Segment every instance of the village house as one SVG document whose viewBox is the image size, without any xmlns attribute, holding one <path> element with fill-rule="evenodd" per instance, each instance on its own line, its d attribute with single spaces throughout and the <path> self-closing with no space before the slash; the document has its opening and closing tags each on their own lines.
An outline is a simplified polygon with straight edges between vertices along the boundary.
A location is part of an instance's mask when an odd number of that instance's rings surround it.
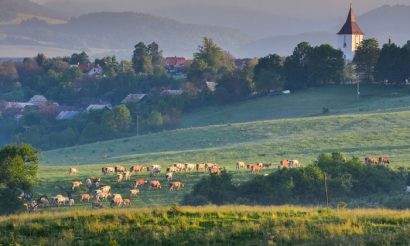
<svg viewBox="0 0 410 246">
<path fill-rule="evenodd" d="M 130 103 L 138 103 L 142 101 L 146 96 L 146 94 L 130 94 L 122 100 L 121 103 L 125 104 Z"/>
<path fill-rule="evenodd" d="M 91 104 L 86 108 L 86 112 L 101 110 L 111 110 L 112 108 L 112 106 L 108 104 Z"/>
<path fill-rule="evenodd" d="M 183 90 L 163 90 L 161 93 L 162 96 L 179 96 L 183 94 Z"/>
<path fill-rule="evenodd" d="M 72 66 L 78 67 L 81 72 L 88 75 L 88 76 L 96 78 L 100 78 L 104 76 L 104 71 L 102 67 L 98 64 L 77 64 L 79 65 L 74 65 Z"/>
<path fill-rule="evenodd" d="M 56 120 L 70 120 L 72 119 L 80 113 L 79 111 L 62 111 L 57 115 Z"/>
</svg>

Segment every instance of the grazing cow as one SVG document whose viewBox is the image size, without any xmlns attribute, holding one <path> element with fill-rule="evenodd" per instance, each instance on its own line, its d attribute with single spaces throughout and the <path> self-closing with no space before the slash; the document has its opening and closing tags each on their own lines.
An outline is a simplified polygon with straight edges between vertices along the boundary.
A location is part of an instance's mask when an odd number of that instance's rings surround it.
<svg viewBox="0 0 410 246">
<path fill-rule="evenodd" d="M 141 186 L 141 187 L 148 183 L 148 180 L 144 179 L 138 179 L 134 181 L 134 187 L 137 188 Z"/>
<path fill-rule="evenodd" d="M 66 200 L 69 198 L 67 198 L 62 195 L 58 195 L 52 198 L 52 204 L 56 206 L 64 205 Z"/>
<path fill-rule="evenodd" d="M 117 166 L 114 167 L 114 170 L 116 174 L 121 173 L 127 170 L 126 169 L 126 168 L 122 166 L 117 165 Z"/>
<path fill-rule="evenodd" d="M 378 163 L 381 164 L 385 165 L 389 165 L 390 163 L 389 158 L 387 157 L 379 157 Z"/>
<path fill-rule="evenodd" d="M 129 199 L 123 199 L 123 204 L 126 206 L 131 206 L 131 200 Z"/>
<path fill-rule="evenodd" d="M 146 168 L 143 166 L 139 165 L 135 165 L 131 167 L 130 168 L 130 172 L 133 173 L 141 172 Z"/>
<path fill-rule="evenodd" d="M 206 163 L 206 165 L 205 163 L 206 167 L 208 170 L 214 168 L 212 167 L 218 166 L 216 164 L 212 163 Z"/>
<path fill-rule="evenodd" d="M 118 183 L 122 181 L 123 181 L 124 176 L 123 173 L 117 173 L 116 176 L 116 182 Z"/>
<path fill-rule="evenodd" d="M 196 167 L 196 171 L 206 171 L 206 164 L 204 163 L 199 163 L 201 164 L 197 164 Z"/>
<path fill-rule="evenodd" d="M 114 194 L 114 195 L 111 201 L 111 207 L 114 207 L 116 204 L 118 207 L 122 205 L 123 201 L 121 194 Z"/>
<path fill-rule="evenodd" d="M 261 169 L 262 171 L 262 167 L 258 165 L 252 165 L 251 167 L 251 171 L 252 173 L 256 173 L 260 171 Z"/>
<path fill-rule="evenodd" d="M 169 181 L 167 182 L 171 182 L 173 178 L 173 173 L 171 172 L 167 172 L 165 176 L 167 177 L 165 178 Z"/>
<path fill-rule="evenodd" d="M 184 187 L 184 184 L 181 182 L 171 182 L 170 185 L 170 189 L 169 189 L 170 191 L 177 190 L 178 190 L 182 187 Z"/>
<path fill-rule="evenodd" d="M 133 189 L 131 190 L 130 191 L 130 197 L 137 196 L 138 193 L 140 192 L 139 189 Z"/>
<path fill-rule="evenodd" d="M 92 180 L 89 178 L 87 178 L 85 182 L 86 186 L 89 188 L 91 188 L 93 183 L 92 184 Z"/>
<path fill-rule="evenodd" d="M 178 172 L 179 171 L 178 168 L 177 168 L 173 166 L 169 167 L 166 169 L 166 172 Z"/>
<path fill-rule="evenodd" d="M 162 187 L 161 188 L 161 183 L 157 180 L 152 180 L 150 183 L 150 187 L 149 185 L 150 189 L 152 186 L 152 188 L 161 189 Z"/>
<path fill-rule="evenodd" d="M 219 175 L 221 172 L 222 170 L 223 169 L 217 166 L 213 166 L 213 167 L 208 169 L 209 174 L 212 175 Z"/>
<path fill-rule="evenodd" d="M 367 164 L 376 165 L 378 163 L 378 159 L 377 161 L 376 157 L 370 156 L 371 157 L 366 157 L 365 159 L 365 163 Z"/>
<path fill-rule="evenodd" d="M 103 167 L 102 170 L 103 175 L 106 175 L 110 173 L 114 173 L 115 171 L 113 167 Z"/>
<path fill-rule="evenodd" d="M 288 160 L 281 160 L 280 163 L 279 168 L 280 170 L 285 169 L 290 167 L 289 163 L 291 162 Z"/>
<path fill-rule="evenodd" d="M 129 181 L 131 177 L 131 172 L 129 171 L 124 171 L 123 174 L 123 180 L 125 181 Z"/>
<path fill-rule="evenodd" d="M 184 169 L 187 173 L 187 171 L 191 171 L 195 170 L 196 166 L 195 164 L 186 163 L 184 167 Z"/>
<path fill-rule="evenodd" d="M 112 196 L 110 192 L 104 192 L 101 190 L 96 190 L 95 193 L 95 197 L 97 201 L 107 200 L 108 197 Z"/>
<path fill-rule="evenodd" d="M 79 173 L 78 169 L 76 168 L 74 168 L 70 167 L 69 170 L 69 175 L 71 176 Z"/>
<path fill-rule="evenodd" d="M 156 166 L 154 167 L 153 165 L 150 169 L 150 176 L 157 176 L 161 171 L 160 167 Z"/>
<path fill-rule="evenodd" d="M 101 188 L 101 191 L 104 193 L 109 193 L 111 189 L 111 186 L 105 186 Z"/>
<path fill-rule="evenodd" d="M 70 207 L 74 205 L 75 203 L 74 199 L 70 198 L 71 199 L 66 199 L 65 204 L 70 206 Z"/>
<path fill-rule="evenodd" d="M 72 184 L 72 190 L 76 189 L 74 188 L 79 188 L 82 183 L 81 181 L 74 181 L 70 184 Z"/>
<path fill-rule="evenodd" d="M 236 169 L 238 170 L 242 168 L 245 168 L 246 166 L 244 162 L 240 161 L 238 161 L 236 165 Z"/>
<path fill-rule="evenodd" d="M 300 166 L 300 162 L 297 160 L 289 160 L 289 168 L 299 168 Z"/>
<path fill-rule="evenodd" d="M 80 201 L 85 201 L 86 199 L 89 203 L 90 199 L 92 199 L 92 196 L 89 194 L 82 194 L 81 197 Z"/>
<path fill-rule="evenodd" d="M 263 163 L 263 168 L 269 168 L 273 165 L 271 163 Z"/>
<path fill-rule="evenodd" d="M 181 163 L 175 163 L 172 165 L 180 171 L 184 169 L 185 165 Z"/>
<path fill-rule="evenodd" d="M 99 202 L 92 202 L 92 206 L 93 210 L 95 208 L 103 208 L 103 204 Z"/>
</svg>

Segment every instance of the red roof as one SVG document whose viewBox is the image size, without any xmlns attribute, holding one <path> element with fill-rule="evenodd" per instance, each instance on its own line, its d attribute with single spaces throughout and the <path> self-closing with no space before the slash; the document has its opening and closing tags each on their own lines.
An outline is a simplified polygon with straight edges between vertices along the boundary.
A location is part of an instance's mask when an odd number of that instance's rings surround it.
<svg viewBox="0 0 410 246">
<path fill-rule="evenodd" d="M 167 57 L 166 59 L 165 57 L 165 62 L 167 66 L 181 66 L 185 65 L 186 61 L 187 60 L 183 57 Z"/>
<path fill-rule="evenodd" d="M 353 34 L 364 35 L 364 34 L 360 28 L 356 21 L 356 18 L 353 12 L 352 7 L 351 5 L 350 8 L 348 16 L 346 22 L 342 28 L 338 33 L 339 35 L 348 34 Z"/>
</svg>

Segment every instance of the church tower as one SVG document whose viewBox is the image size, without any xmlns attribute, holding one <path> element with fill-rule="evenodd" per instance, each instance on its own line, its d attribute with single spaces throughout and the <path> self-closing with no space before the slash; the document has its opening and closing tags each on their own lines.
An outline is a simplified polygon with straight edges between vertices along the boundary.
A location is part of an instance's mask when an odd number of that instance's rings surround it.
<svg viewBox="0 0 410 246">
<path fill-rule="evenodd" d="M 363 40 L 364 34 L 357 23 L 356 18 L 353 12 L 352 8 L 352 4 L 350 4 L 350 8 L 348 16 L 346 22 L 338 33 L 338 48 L 342 50 L 344 54 L 344 58 L 348 61 L 353 60 L 355 52 Z"/>
</svg>

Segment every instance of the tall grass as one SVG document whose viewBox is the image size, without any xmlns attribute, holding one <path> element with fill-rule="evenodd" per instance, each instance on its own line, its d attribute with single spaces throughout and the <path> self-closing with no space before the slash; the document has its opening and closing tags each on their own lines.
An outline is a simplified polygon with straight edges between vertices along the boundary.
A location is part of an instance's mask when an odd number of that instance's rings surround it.
<svg viewBox="0 0 410 246">
<path fill-rule="evenodd" d="M 7 245 L 14 242 L 26 245 L 58 245 L 76 244 L 87 245 L 94 244 L 107 245 L 107 242 L 129 245 L 143 244 L 166 245 L 265 245 L 269 244 L 338 245 L 358 245 L 367 244 L 386 245 L 390 244 L 401 245 L 408 245 L 410 241 L 410 211 L 398 211 L 378 209 L 367 209 L 349 210 L 343 209 L 335 210 L 323 208 L 310 208 L 291 206 L 267 207 L 227 206 L 220 207 L 212 206 L 204 207 L 174 207 L 150 209 L 146 208 L 138 209 L 116 209 L 92 211 L 73 211 L 57 213 L 27 214 L 0 217 L 0 243 Z"/>
</svg>

